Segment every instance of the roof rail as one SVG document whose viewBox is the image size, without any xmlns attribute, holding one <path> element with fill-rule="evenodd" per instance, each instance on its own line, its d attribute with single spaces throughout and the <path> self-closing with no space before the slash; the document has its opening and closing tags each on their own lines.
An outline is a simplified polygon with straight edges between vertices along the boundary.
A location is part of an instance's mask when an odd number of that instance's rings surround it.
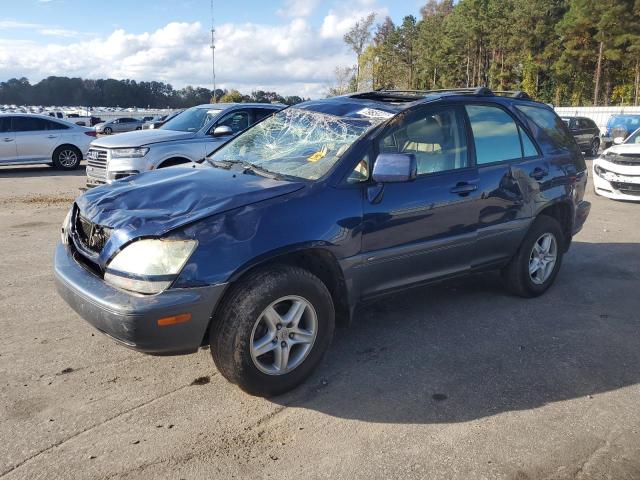
<svg viewBox="0 0 640 480">
<path fill-rule="evenodd" d="M 374 91 L 375 93 L 391 95 L 395 95 L 412 94 L 416 95 L 443 94 L 459 95 L 488 96 L 504 96 L 512 98 L 527 100 L 531 100 L 531 98 L 526 92 L 520 91 L 492 90 L 485 86 L 478 86 L 480 87 L 462 88 L 454 88 L 423 90 L 407 90 L 401 89 L 397 90 L 391 89 L 385 89 L 381 88 Z"/>
</svg>

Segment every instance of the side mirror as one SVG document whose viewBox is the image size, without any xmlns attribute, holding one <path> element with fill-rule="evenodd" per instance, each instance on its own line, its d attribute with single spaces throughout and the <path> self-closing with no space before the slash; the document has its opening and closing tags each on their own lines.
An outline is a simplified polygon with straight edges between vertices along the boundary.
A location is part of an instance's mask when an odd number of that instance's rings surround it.
<svg viewBox="0 0 640 480">
<path fill-rule="evenodd" d="M 417 166 L 416 159 L 414 154 L 406 154 L 400 153 L 396 154 L 382 153 L 376 159 L 373 170 L 372 177 L 375 182 L 382 183 L 391 183 L 408 182 L 414 180 L 417 175 Z"/>
<path fill-rule="evenodd" d="M 232 129 L 228 126 L 218 126 L 214 129 L 213 134 L 214 137 L 232 135 L 233 133 Z"/>
</svg>

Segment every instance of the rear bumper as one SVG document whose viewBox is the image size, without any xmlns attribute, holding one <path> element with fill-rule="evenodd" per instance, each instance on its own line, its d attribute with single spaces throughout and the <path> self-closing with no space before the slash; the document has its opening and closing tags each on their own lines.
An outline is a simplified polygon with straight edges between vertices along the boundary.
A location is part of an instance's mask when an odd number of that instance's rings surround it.
<svg viewBox="0 0 640 480">
<path fill-rule="evenodd" d="M 157 295 L 141 295 L 131 294 L 111 286 L 79 264 L 65 246 L 59 243 L 55 249 L 54 267 L 56 288 L 61 296 L 77 313 L 98 330 L 130 348 L 149 354 L 168 355 L 182 354 L 195 352 L 202 343 L 207 330 L 212 313 L 222 295 L 225 285 L 218 285 L 194 288 L 178 289 L 169 289 Z M 157 323 L 158 319 L 190 312 L 192 319 L 188 322 L 159 327 Z"/>
<path fill-rule="evenodd" d="M 590 212 L 591 207 L 591 203 L 587 201 L 581 201 L 576 205 L 575 215 L 572 234 L 574 235 L 578 233 L 582 229 L 585 222 Z"/>
</svg>

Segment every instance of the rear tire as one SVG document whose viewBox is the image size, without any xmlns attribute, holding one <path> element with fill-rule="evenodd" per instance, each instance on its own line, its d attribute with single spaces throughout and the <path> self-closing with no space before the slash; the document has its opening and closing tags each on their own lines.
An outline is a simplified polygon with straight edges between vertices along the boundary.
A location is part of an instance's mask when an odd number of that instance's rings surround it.
<svg viewBox="0 0 640 480">
<path fill-rule="evenodd" d="M 541 214 L 534 222 L 522 242 L 517 252 L 507 266 L 503 268 L 501 272 L 505 285 L 509 291 L 516 295 L 524 297 L 535 297 L 543 294 L 553 283 L 561 266 L 565 242 L 560 224 L 554 218 Z M 549 251 L 544 254 L 544 245 L 549 241 Z"/>
<path fill-rule="evenodd" d="M 269 396 L 281 394 L 294 388 L 305 380 L 319 364 L 332 339 L 335 323 L 334 305 L 330 294 L 323 282 L 306 270 L 297 267 L 282 265 L 273 265 L 251 274 L 232 287 L 220 306 L 210 332 L 211 353 L 216 366 L 224 377 L 248 393 L 261 396 Z M 301 312 L 296 318 L 296 310 Z"/>
<path fill-rule="evenodd" d="M 103 133 L 106 135 L 109 135 L 113 133 L 113 132 L 112 128 L 108 127 L 107 127 L 103 129 Z"/>
<path fill-rule="evenodd" d="M 72 170 L 77 169 L 80 164 L 82 158 L 82 154 L 76 147 L 67 145 L 58 147 L 54 152 L 52 156 L 52 163 L 54 167 L 59 170 Z"/>
</svg>

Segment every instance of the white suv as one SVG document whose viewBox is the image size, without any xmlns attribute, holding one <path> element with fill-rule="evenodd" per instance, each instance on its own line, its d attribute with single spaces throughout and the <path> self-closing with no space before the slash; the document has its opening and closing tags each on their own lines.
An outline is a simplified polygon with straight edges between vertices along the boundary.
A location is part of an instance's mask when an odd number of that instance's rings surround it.
<svg viewBox="0 0 640 480">
<path fill-rule="evenodd" d="M 243 103 L 241 104 L 208 104 L 190 108 L 179 114 L 157 129 L 143 130 L 99 138 L 92 143 L 88 153 L 87 186 L 91 187 L 107 183 L 146 171 L 193 162 L 199 162 L 232 137 L 259 121 L 284 108 L 284 105 Z"/>
</svg>

